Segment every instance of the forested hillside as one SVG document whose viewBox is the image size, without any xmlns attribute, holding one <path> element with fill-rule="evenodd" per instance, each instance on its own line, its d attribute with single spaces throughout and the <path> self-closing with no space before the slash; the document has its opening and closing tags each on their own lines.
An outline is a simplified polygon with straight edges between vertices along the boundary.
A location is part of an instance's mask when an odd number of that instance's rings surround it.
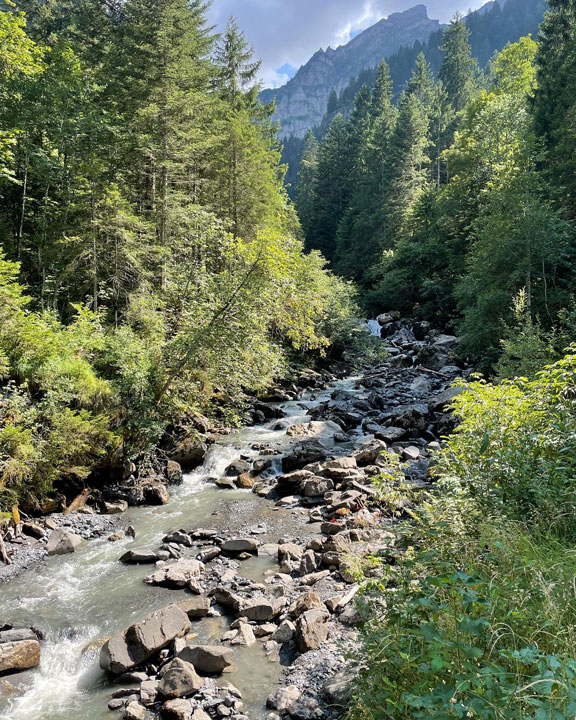
<svg viewBox="0 0 576 720">
<path fill-rule="evenodd" d="M 105 461 L 119 467 L 157 442 L 167 426 L 199 410 L 237 420 L 242 413 L 242 393 L 259 391 L 288 368 L 290 352 L 324 352 L 339 318 L 348 312 L 349 289 L 323 270 L 324 260 L 317 254 L 303 255 L 297 217 L 285 194 L 279 146 L 271 119 L 272 108 L 260 105 L 256 83 L 259 65 L 233 20 L 219 40 L 205 25 L 203 3 L 198 0 L 57 1 L 23 0 L 17 7 L 8 2 L 0 14 L 0 319 L 0 501 L 5 507 L 20 496 L 40 497 L 67 473 L 84 477 Z"/>
<path fill-rule="evenodd" d="M 482 72 L 472 55 L 469 29 L 457 18 L 444 33 L 440 50 L 443 58 L 437 78 L 423 53 L 418 56 L 408 85 L 395 105 L 389 67 L 383 61 L 374 90 L 364 86 L 357 95 L 349 121 L 337 115 L 320 147 L 311 133 L 308 137 L 299 176 L 297 204 L 309 248 L 319 248 L 337 271 L 360 284 L 368 313 L 392 308 L 455 328 L 462 336 L 461 353 L 491 371 L 506 343 L 505 365 L 522 350 L 513 346 L 520 330 L 540 361 L 557 357 L 571 338 L 573 309 L 575 237 L 570 158 L 573 154 L 571 72 L 568 28 L 561 33 L 557 26 L 573 27 L 563 16 L 572 10 L 560 7 L 545 21 L 539 46 L 530 36 L 506 47 Z"/>
</svg>

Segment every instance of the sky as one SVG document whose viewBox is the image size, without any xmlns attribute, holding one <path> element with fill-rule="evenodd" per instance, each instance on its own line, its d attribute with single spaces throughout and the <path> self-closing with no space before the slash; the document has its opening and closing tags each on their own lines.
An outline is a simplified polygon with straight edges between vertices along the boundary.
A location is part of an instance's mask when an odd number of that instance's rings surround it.
<svg viewBox="0 0 576 720">
<path fill-rule="evenodd" d="M 447 23 L 457 9 L 463 12 L 480 7 L 487 0 L 214 0 L 207 19 L 222 30 L 231 14 L 235 17 L 250 43 L 254 46 L 257 57 L 262 60 L 262 80 L 265 87 L 277 87 L 284 84 L 319 48 L 336 47 L 347 42 L 362 30 L 393 12 L 404 10 L 420 2 L 427 5 L 429 17 Z"/>
</svg>

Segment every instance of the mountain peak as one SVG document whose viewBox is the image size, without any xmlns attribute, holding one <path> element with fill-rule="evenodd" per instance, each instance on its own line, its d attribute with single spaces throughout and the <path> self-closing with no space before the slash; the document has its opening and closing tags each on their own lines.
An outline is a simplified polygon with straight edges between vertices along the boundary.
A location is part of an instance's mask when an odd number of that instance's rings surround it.
<svg viewBox="0 0 576 720">
<path fill-rule="evenodd" d="M 426 5 L 418 4 L 402 12 L 393 13 L 362 32 L 345 45 L 317 51 L 286 85 L 275 90 L 265 90 L 262 94 L 263 102 L 276 99 L 277 117 L 281 125 L 281 135 L 285 137 L 292 135 L 303 137 L 308 129 L 319 124 L 325 114 L 330 93 L 333 87 L 338 93 L 348 85 L 351 76 L 357 76 L 364 68 L 377 66 L 383 58 L 390 56 L 403 46 L 410 46 L 418 41 L 425 42 L 433 32 L 441 27 L 439 21 L 429 19 Z"/>
</svg>

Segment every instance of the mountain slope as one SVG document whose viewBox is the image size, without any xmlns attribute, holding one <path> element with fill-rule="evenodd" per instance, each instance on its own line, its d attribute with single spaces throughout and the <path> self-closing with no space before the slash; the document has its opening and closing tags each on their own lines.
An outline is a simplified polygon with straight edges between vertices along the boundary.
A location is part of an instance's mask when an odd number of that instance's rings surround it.
<svg viewBox="0 0 576 720">
<path fill-rule="evenodd" d="M 377 66 L 382 58 L 389 56 L 404 46 L 412 46 L 416 41 L 424 42 L 441 27 L 438 20 L 429 19 L 425 5 L 418 5 L 404 12 L 392 14 L 364 31 L 347 44 L 336 49 L 319 50 L 284 87 L 274 90 L 265 90 L 262 94 L 263 103 L 276 100 L 278 119 L 281 125 L 281 136 L 303 137 L 308 129 L 319 124 L 325 115 L 331 90 L 341 91 L 347 86 L 351 78 L 358 75 L 364 68 Z"/>
</svg>

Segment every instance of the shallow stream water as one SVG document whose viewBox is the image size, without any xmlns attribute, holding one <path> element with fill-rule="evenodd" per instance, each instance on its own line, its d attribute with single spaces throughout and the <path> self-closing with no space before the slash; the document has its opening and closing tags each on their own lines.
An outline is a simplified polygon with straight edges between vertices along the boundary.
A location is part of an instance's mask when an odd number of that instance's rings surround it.
<svg viewBox="0 0 576 720">
<path fill-rule="evenodd" d="M 251 447 L 258 443 L 269 443 L 280 449 L 296 442 L 284 432 L 288 425 L 310 421 L 307 410 L 328 397 L 335 387 L 352 391 L 356 379 L 351 377 L 303 401 L 295 401 L 281 405 L 287 414 L 281 429 L 273 430 L 278 421 L 237 431 L 212 446 L 202 468 L 185 476 L 183 484 L 173 490 L 170 505 L 158 508 L 131 508 L 123 518 L 122 524 L 135 526 L 136 538 L 112 543 L 105 538 L 89 541 L 75 554 L 51 558 L 0 587 L 0 623 L 37 627 L 44 635 L 40 668 L 0 679 L 0 720 L 111 720 L 120 716 L 107 710 L 107 705 L 112 689 L 98 663 L 99 649 L 103 639 L 142 619 L 151 612 L 186 597 L 183 592 L 147 586 L 142 579 L 152 571 L 150 566 L 130 566 L 118 564 L 118 558 L 129 548 L 159 547 L 164 535 L 175 529 L 205 527 L 218 530 L 230 524 L 229 507 L 238 508 L 238 502 L 259 503 L 252 524 L 271 518 L 275 508 L 249 491 L 221 490 L 207 480 L 224 475 L 225 468 L 242 454 L 254 457 L 260 453 Z M 280 675 L 281 666 L 266 659 L 263 649 L 259 643 L 253 648 L 235 648 L 237 671 L 223 676 L 223 681 L 234 683 L 242 693 L 246 713 L 255 718 L 265 716 L 264 702 Z M 215 642 L 226 628 L 225 618 L 206 618 L 193 624 L 192 633 L 198 633 L 198 642 Z M 270 558 L 254 558 L 240 565 L 239 574 L 259 582 L 276 566 Z M 330 446 L 330 438 L 322 438 Z"/>
</svg>

